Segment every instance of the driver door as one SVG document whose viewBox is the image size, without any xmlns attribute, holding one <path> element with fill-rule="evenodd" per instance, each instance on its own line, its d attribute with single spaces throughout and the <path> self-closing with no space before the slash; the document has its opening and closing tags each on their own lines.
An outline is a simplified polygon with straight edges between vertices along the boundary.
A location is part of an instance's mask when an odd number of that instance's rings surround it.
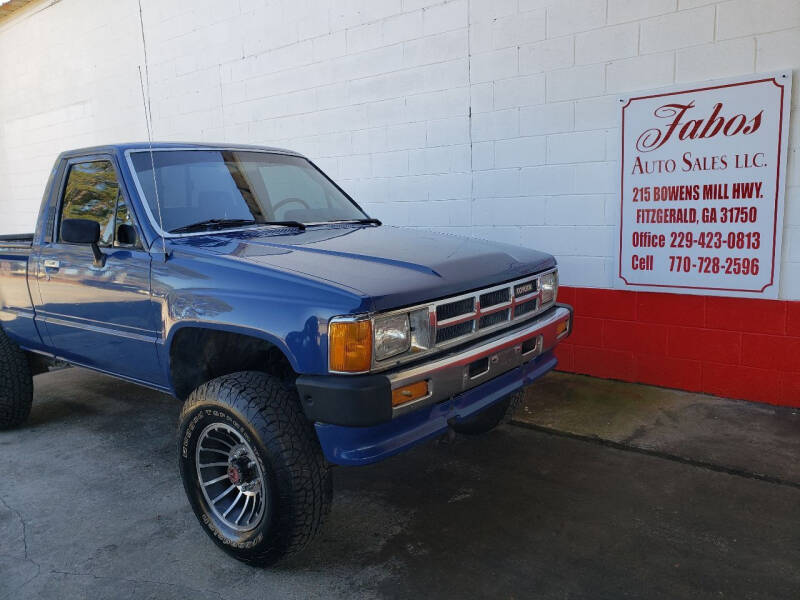
<svg viewBox="0 0 800 600">
<path fill-rule="evenodd" d="M 36 268 L 41 305 L 36 307 L 38 316 L 45 324 L 55 354 L 68 361 L 147 383 L 159 383 L 162 377 L 155 345 L 161 336 L 161 318 L 158 305 L 151 299 L 150 280 L 151 255 L 142 247 L 140 234 L 112 157 L 102 155 L 75 159 L 67 167 L 54 228 L 49 240 L 42 245 Z M 101 228 L 100 248 L 107 258 L 104 266 L 96 266 L 90 246 L 63 242 L 60 238 L 60 224 L 63 217 L 96 220 Z"/>
</svg>

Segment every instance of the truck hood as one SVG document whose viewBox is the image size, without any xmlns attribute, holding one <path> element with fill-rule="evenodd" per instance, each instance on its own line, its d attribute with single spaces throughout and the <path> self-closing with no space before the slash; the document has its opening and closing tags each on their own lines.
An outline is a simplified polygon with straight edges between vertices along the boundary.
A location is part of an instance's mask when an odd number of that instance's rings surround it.
<svg viewBox="0 0 800 600">
<path fill-rule="evenodd" d="M 551 255 L 526 248 L 446 234 L 405 228 L 342 225 L 310 228 L 304 231 L 268 227 L 180 238 L 173 241 L 175 246 L 232 258 L 267 267 L 292 271 L 353 289 L 370 298 L 376 311 L 411 305 L 491 285 L 555 267 L 555 260 Z"/>
</svg>

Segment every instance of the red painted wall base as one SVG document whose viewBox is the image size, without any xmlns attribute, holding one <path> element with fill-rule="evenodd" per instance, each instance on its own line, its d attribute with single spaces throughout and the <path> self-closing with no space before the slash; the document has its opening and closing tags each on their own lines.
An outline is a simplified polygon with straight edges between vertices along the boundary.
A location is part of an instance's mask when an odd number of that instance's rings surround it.
<svg viewBox="0 0 800 600">
<path fill-rule="evenodd" d="M 559 300 L 573 305 L 576 311 L 573 334 L 558 347 L 559 370 L 773 404 L 800 407 L 800 302 L 652 293 L 590 288 L 564 287 L 559 290 Z"/>
</svg>

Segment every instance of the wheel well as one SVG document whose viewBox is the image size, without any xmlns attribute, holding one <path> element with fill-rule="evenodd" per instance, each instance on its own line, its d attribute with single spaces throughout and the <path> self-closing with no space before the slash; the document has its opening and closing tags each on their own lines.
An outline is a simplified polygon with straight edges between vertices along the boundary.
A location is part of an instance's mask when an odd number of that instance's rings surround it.
<svg viewBox="0 0 800 600">
<path fill-rule="evenodd" d="M 217 377 L 241 371 L 258 371 L 270 373 L 286 380 L 293 379 L 296 375 L 285 355 L 273 344 L 260 338 L 232 332 L 199 328 L 185 328 L 176 333 L 170 347 L 170 366 L 173 385 L 178 398 L 184 400 L 200 385 Z"/>
</svg>

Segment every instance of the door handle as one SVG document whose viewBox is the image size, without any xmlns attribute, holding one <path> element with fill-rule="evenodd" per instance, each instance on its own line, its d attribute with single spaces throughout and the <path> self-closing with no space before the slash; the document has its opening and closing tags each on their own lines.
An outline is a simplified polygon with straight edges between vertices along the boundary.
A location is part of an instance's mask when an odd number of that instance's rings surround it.
<svg viewBox="0 0 800 600">
<path fill-rule="evenodd" d="M 43 261 L 43 264 L 46 269 L 59 269 L 60 267 L 60 262 L 59 260 L 51 259 L 47 259 Z"/>
</svg>

